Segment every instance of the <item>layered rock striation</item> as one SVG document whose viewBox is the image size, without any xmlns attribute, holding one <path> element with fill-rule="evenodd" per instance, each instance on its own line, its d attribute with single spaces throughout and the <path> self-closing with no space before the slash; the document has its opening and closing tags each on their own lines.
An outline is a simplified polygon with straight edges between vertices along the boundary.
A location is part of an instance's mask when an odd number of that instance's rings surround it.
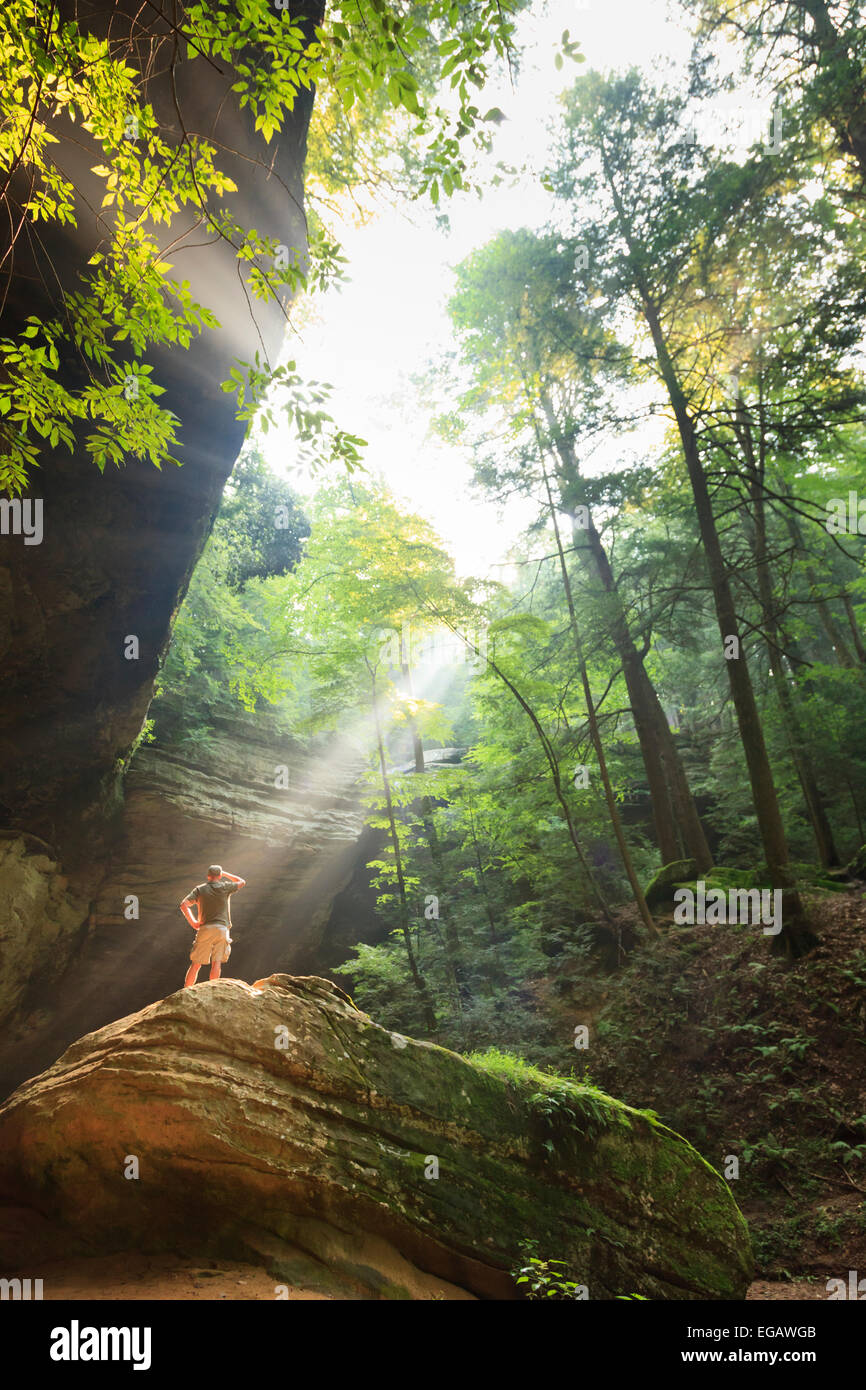
<svg viewBox="0 0 866 1390">
<path fill-rule="evenodd" d="M 0 1110 L 0 1263 L 9 1274 L 51 1256 L 133 1249 L 252 1258 L 268 1267 L 276 1284 L 300 1281 L 347 1298 L 520 1297 L 512 1275 L 529 1231 L 543 1257 L 559 1259 L 592 1300 L 637 1293 L 651 1299 L 741 1299 L 751 1276 L 748 1232 L 726 1184 L 687 1142 L 649 1117 L 590 1088 L 533 1074 L 497 1075 L 439 1047 L 390 1033 L 357 1009 L 342 991 L 322 979 L 275 975 L 249 986 L 235 979 L 196 985 L 75 1042 L 51 1069 L 20 1087 Z"/>
<path fill-rule="evenodd" d="M 151 745 L 138 749 L 126 779 L 124 808 L 114 841 L 100 866 L 88 861 L 87 884 L 70 881 L 42 843 L 21 835 L 0 843 L 0 963 L 3 967 L 0 1017 L 6 1022 L 0 1050 L 0 1095 L 55 1060 L 74 1038 L 172 993 L 184 977 L 193 936 L 177 905 L 214 861 L 247 879 L 247 886 L 233 898 L 233 951 L 224 973 L 251 978 L 278 970 L 319 971 L 346 958 L 354 941 L 376 941 L 383 934 L 364 867 L 376 850 L 375 832 L 366 832 L 357 784 L 363 763 L 356 746 L 338 736 L 302 745 L 274 720 L 259 715 L 217 718 L 208 744 L 189 751 Z"/>
<path fill-rule="evenodd" d="M 168 949 L 158 936 L 161 905 L 191 870 L 162 860 L 139 876 L 116 847 L 131 840 L 124 817 L 123 780 L 143 725 L 173 620 L 211 526 L 247 428 L 222 384 L 238 361 L 277 358 L 285 335 L 287 300 L 251 303 L 233 246 L 220 237 L 202 235 L 198 210 L 185 207 L 164 228 L 173 276 L 188 283 L 192 297 L 213 310 L 219 326 L 193 335 L 189 345 L 156 345 L 142 354 L 165 393 L 159 400 L 179 420 L 174 458 L 160 469 L 131 457 L 101 474 L 82 441 L 71 453 L 45 445 L 26 492 L 43 517 L 37 544 L 4 523 L 0 540 L 0 656 L 4 695 L 0 708 L 0 822 L 12 836 L 1 844 L 4 885 L 0 893 L 0 1019 L 39 1010 L 34 1029 L 5 1039 L 0 1065 L 0 1088 L 22 1073 L 31 1039 L 34 1065 L 43 1065 L 74 1037 L 110 1016 L 111 998 L 123 1000 L 122 974 L 137 974 L 141 989 L 131 1008 L 167 992 L 148 993 L 148 969 L 161 980 Z M 237 73 L 176 42 L 170 18 L 126 0 L 83 0 L 74 11 L 81 32 L 127 44 L 123 61 L 147 77 L 141 91 L 169 144 L 194 134 L 214 143 L 220 166 L 238 188 L 231 205 L 239 220 L 283 244 L 303 262 L 307 247 L 303 179 L 312 91 L 301 90 L 277 140 L 266 147 L 251 110 L 240 108 L 232 89 Z M 4 333 L 15 338 L 31 315 L 55 318 L 105 240 L 98 144 L 83 127 L 55 120 L 55 159 L 76 185 L 75 223 L 40 223 L 40 234 L 19 236 L 0 273 Z M 115 940 L 100 934 L 115 911 L 112 883 L 125 887 L 132 878 L 142 890 L 149 928 L 139 923 L 118 957 Z M 102 968 L 66 981 L 63 1007 L 52 994 L 69 961 L 83 950 L 105 954 Z M 57 383 L 73 393 L 88 385 L 90 366 L 72 350 L 60 355 Z M 70 1007 L 76 993 L 81 1005 L 45 1044 L 44 1019 Z M 13 175 L 11 194 L 22 206 L 30 196 L 28 171 L 24 164 Z M 306 24 L 322 18 L 321 0 L 302 6 Z M 133 796 L 132 825 L 141 828 L 141 796 Z"/>
</svg>

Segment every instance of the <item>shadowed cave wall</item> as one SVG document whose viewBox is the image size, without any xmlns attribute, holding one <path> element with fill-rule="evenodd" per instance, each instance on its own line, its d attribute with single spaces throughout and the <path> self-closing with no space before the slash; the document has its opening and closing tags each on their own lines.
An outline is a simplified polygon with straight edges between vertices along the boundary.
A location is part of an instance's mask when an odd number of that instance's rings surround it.
<svg viewBox="0 0 866 1390">
<path fill-rule="evenodd" d="M 46 450 L 24 495 L 43 501 L 44 537 L 36 546 L 13 534 L 0 536 L 0 656 L 3 672 L 0 745 L 0 1012 L 9 1029 L 0 1066 L 2 1089 L 49 1062 L 74 1036 L 179 987 L 189 946 L 176 903 L 217 857 L 252 881 L 244 907 L 257 927 L 236 949 L 242 973 L 311 968 L 335 894 L 349 891 L 358 869 L 360 819 L 351 789 L 356 775 L 350 756 L 313 750 L 319 783 L 279 808 L 261 787 L 262 759 L 274 761 L 250 728 L 217 731 L 222 770 L 185 767 L 166 750 L 142 748 L 123 775 L 143 723 L 173 622 L 243 440 L 245 425 L 236 420 L 234 398 L 219 389 L 235 361 L 277 354 L 285 331 L 285 306 L 248 300 L 231 247 L 201 234 L 190 214 L 170 226 L 172 273 L 217 315 L 221 327 L 194 338 L 190 347 L 153 350 L 145 354 L 165 392 L 161 402 L 179 418 L 178 468 L 133 461 L 101 473 L 83 451 Z M 165 132 L 179 141 L 183 127 L 220 143 L 225 169 L 238 186 L 233 205 L 246 223 L 304 253 L 303 171 L 312 96 L 303 92 L 263 170 L 264 146 L 249 115 L 227 98 L 235 74 L 192 54 L 176 59 L 177 108 L 164 70 L 156 62 L 147 95 Z M 89 171 L 99 156 L 80 131 L 57 125 L 59 160 L 79 188 L 76 228 L 45 225 L 21 235 L 3 269 L 3 334 L 15 336 L 29 314 L 56 314 L 60 290 L 73 288 L 101 236 L 96 214 L 98 181 Z M 95 34 L 126 32 L 133 40 L 129 61 L 150 61 L 153 44 L 171 38 L 165 22 L 134 4 L 97 2 L 74 6 L 80 24 Z M 81 365 L 71 358 L 61 364 L 65 386 L 81 385 Z M 123 899 L 130 893 L 141 897 L 140 921 L 123 919 Z M 124 658 L 125 637 L 139 637 L 140 659 Z M 316 20 L 323 7 L 304 5 Z"/>
</svg>

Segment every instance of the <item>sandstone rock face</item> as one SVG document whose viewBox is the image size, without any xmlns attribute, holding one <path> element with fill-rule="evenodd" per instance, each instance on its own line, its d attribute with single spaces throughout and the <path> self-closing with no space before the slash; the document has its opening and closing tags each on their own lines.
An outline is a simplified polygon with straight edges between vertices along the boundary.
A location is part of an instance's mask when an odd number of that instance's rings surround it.
<svg viewBox="0 0 866 1390">
<path fill-rule="evenodd" d="M 37 980 L 49 986 L 55 980 L 76 944 L 88 927 L 89 904 L 81 883 L 73 886 L 46 847 L 32 837 L 8 835 L 0 838 L 0 1021 L 12 1013 Z"/>
<path fill-rule="evenodd" d="M 7 825 L 36 834 L 57 847 L 64 861 L 94 847 L 110 811 L 119 773 L 142 726 L 172 621 L 206 537 L 247 429 L 221 385 L 237 360 L 251 362 L 256 353 L 277 357 L 286 329 L 283 305 L 259 300 L 252 309 L 233 248 L 219 238 L 200 235 L 200 217 L 183 208 L 164 230 L 174 277 L 190 282 L 190 293 L 214 312 L 221 326 L 194 336 L 189 346 L 158 346 L 144 353 L 165 393 L 160 402 L 181 421 L 174 455 L 183 466 L 156 467 L 130 458 L 102 474 L 85 453 L 46 449 L 26 494 L 43 503 L 44 537 L 31 547 L 15 534 L 0 536 L 0 655 L 4 672 L 4 701 L 0 716 L 0 810 Z M 303 172 L 312 94 L 302 90 L 278 140 L 266 147 L 249 110 L 240 111 L 230 89 L 237 76 L 232 69 L 179 50 L 171 59 L 172 32 L 156 6 L 144 12 L 137 3 L 91 0 L 76 11 L 79 24 L 100 38 L 110 29 L 117 44 L 127 24 L 133 35 L 124 61 L 149 73 L 146 97 L 168 142 L 181 139 L 181 128 L 216 142 L 221 167 L 238 187 L 231 207 L 246 224 L 304 254 Z M 79 126 L 58 125 L 57 162 L 79 187 L 75 227 L 42 223 L 39 237 L 21 237 L 2 271 L 4 332 L 14 337 L 31 313 L 53 317 L 58 311 L 58 286 L 77 289 L 79 276 L 105 235 L 99 211 L 102 194 L 92 169 L 99 149 Z M 59 372 L 61 384 L 75 390 L 86 378 L 73 352 Z M 30 174 L 22 168 L 12 185 L 22 203 Z M 139 659 L 125 659 L 126 636 L 138 637 Z M 322 17 L 321 0 L 303 7 L 311 23 Z"/>
<path fill-rule="evenodd" d="M 747 1230 L 725 1183 L 685 1141 L 648 1117 L 586 1087 L 536 1077 L 503 1079 L 439 1047 L 391 1034 L 358 1010 L 338 988 L 321 979 L 276 975 L 250 986 L 234 979 L 194 986 L 80 1040 L 48 1071 L 21 1087 L 0 1110 L 0 1267 L 4 1276 L 51 1254 L 141 1250 L 253 1256 L 281 1283 L 307 1280 L 339 1296 L 364 1298 L 519 1297 L 510 1275 L 525 1237 L 533 1236 L 543 1257 L 562 1259 L 593 1300 L 638 1293 L 652 1299 L 739 1299 L 752 1272 Z"/>
<path fill-rule="evenodd" d="M 233 899 L 234 934 L 246 978 L 286 968 L 298 973 L 312 968 L 326 927 L 331 901 L 351 875 L 364 822 L 358 786 L 364 763 L 356 747 L 333 736 L 304 747 L 264 714 L 253 717 L 215 718 L 208 747 L 188 752 L 157 746 L 142 748 L 136 753 L 126 782 L 122 832 L 96 896 L 94 917 L 108 943 L 129 939 L 131 924 L 124 916 L 126 898 L 133 893 L 140 903 L 137 929 L 177 971 L 177 948 L 188 939 L 188 929 L 178 910 L 179 899 L 204 878 L 208 864 L 218 862 L 247 879 L 247 887 Z M 276 768 L 285 769 L 279 780 L 289 785 L 274 786 Z M 169 983 L 146 1001 L 171 992 Z"/>
<path fill-rule="evenodd" d="M 42 1066 L 85 1028 L 110 1016 L 105 973 L 117 942 L 94 939 L 100 916 L 90 914 L 90 899 L 101 878 L 128 874 L 114 852 L 122 806 L 122 776 L 144 721 L 175 614 L 208 533 L 247 428 L 221 385 L 236 361 L 278 352 L 286 330 L 283 305 L 258 303 L 253 314 L 233 250 L 217 238 L 201 238 L 198 218 L 186 210 L 165 229 L 174 275 L 189 282 L 192 295 L 215 312 L 220 326 L 194 337 L 189 347 L 166 345 L 143 354 L 166 392 L 160 402 L 180 420 L 174 463 L 158 469 L 130 458 L 102 474 L 84 451 L 44 450 L 26 493 L 43 505 L 44 537 L 32 546 L 15 533 L 0 535 L 0 657 L 5 685 L 0 717 L 0 818 L 28 844 L 34 836 L 47 844 L 44 866 L 20 851 L 0 898 L 0 944 L 4 982 L 0 994 L 0 1018 L 24 1008 L 56 1011 L 56 1002 L 43 997 L 83 938 L 103 958 L 103 967 L 74 982 L 81 999 L 81 1017 L 70 1016 L 47 1043 L 38 1029 L 11 1041 L 13 1074 L 20 1078 L 31 1041 Z M 304 254 L 303 172 L 312 94 L 302 90 L 278 140 L 267 150 L 249 111 L 240 111 L 230 89 L 237 75 L 230 69 L 178 51 L 170 64 L 155 56 L 173 43 L 170 22 L 125 0 L 90 0 L 75 12 L 84 30 L 119 41 L 126 24 L 135 32 L 124 61 L 147 66 L 148 98 L 168 140 L 179 138 L 181 117 L 187 131 L 217 141 L 222 166 L 238 186 L 235 209 L 249 225 Z M 59 289 L 79 288 L 78 279 L 104 235 L 93 165 L 99 162 L 83 129 L 58 126 L 57 160 L 82 192 L 76 203 L 77 225 L 42 224 L 39 237 L 20 237 L 0 277 L 6 333 L 14 337 L 30 314 L 56 315 Z M 86 382 L 74 353 L 63 358 L 57 379 L 73 391 Z M 29 175 L 23 167 L 13 179 L 13 192 L 24 193 Z M 127 636 L 138 638 L 139 659 L 125 659 Z M 311 23 L 322 16 L 322 3 L 304 6 Z M 172 893 L 171 870 L 155 864 Z M 153 951 L 141 948 L 131 957 L 139 963 Z M 131 1008 L 158 996 L 153 991 L 137 999 Z M 7 1072 L 0 1056 L 0 1094 Z"/>
<path fill-rule="evenodd" d="M 0 1096 L 53 1062 L 74 1039 L 173 992 L 183 980 L 193 936 L 177 905 L 215 861 L 247 879 L 247 886 L 233 900 L 233 951 L 224 974 L 251 978 L 276 971 L 320 972 L 346 958 L 354 941 L 378 941 L 386 929 L 376 916 L 364 866 L 377 850 L 376 832 L 365 832 L 357 785 L 362 763 L 355 747 L 334 737 L 303 747 L 273 720 L 259 716 L 216 719 L 209 745 L 187 753 L 154 745 L 141 747 L 132 759 L 118 831 L 101 864 L 87 860 L 88 897 L 70 885 L 47 855 L 26 854 L 20 836 L 14 867 L 0 858 L 0 1021 L 5 1024 L 0 1050 Z M 275 787 L 275 765 L 287 768 L 287 787 Z"/>
</svg>

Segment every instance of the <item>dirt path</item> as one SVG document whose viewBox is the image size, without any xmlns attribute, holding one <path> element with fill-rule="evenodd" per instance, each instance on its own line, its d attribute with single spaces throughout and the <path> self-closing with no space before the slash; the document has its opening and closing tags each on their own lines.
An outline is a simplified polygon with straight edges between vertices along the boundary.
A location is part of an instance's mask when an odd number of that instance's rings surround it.
<svg viewBox="0 0 866 1390">
<path fill-rule="evenodd" d="M 205 1261 L 197 1263 L 172 1255 L 154 1256 L 124 1254 L 53 1262 L 44 1265 L 43 1296 L 45 1301 L 114 1301 L 121 1300 L 194 1301 L 276 1301 L 276 1288 L 285 1289 L 259 1266 L 227 1261 Z M 749 1288 L 746 1301 L 826 1301 L 827 1293 L 823 1278 L 785 1282 L 756 1281 Z M 330 1301 L 326 1294 L 290 1285 L 287 1292 L 289 1301 Z"/>
<path fill-rule="evenodd" d="M 815 1279 L 784 1282 L 755 1281 L 750 1287 L 747 1294 L 747 1301 L 794 1300 L 827 1301 L 826 1280 L 819 1278 Z"/>
<path fill-rule="evenodd" d="M 227 1261 L 193 1263 L 175 1256 L 151 1256 L 124 1254 L 45 1263 L 43 1277 L 43 1296 L 45 1301 L 78 1300 L 110 1301 L 119 1300 L 166 1300 L 170 1301 L 217 1300 L 275 1301 L 278 1284 L 261 1267 Z M 328 1300 L 326 1295 L 289 1285 L 287 1299 L 303 1301 Z"/>
</svg>

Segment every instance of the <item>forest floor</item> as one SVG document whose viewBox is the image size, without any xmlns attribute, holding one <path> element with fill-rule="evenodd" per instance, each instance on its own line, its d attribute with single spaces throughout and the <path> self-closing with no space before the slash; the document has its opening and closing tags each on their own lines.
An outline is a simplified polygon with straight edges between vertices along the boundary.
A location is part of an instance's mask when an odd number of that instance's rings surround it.
<svg viewBox="0 0 866 1390">
<path fill-rule="evenodd" d="M 165 1301 L 232 1300 L 275 1301 L 277 1284 L 263 1267 L 231 1261 L 210 1261 L 192 1262 L 186 1258 L 169 1255 L 145 1255 L 135 1252 L 85 1258 L 70 1258 L 46 1263 L 42 1272 L 44 1301 L 88 1300 L 97 1301 L 150 1300 Z M 327 1295 L 297 1286 L 284 1286 L 289 1301 L 327 1301 Z"/>
<path fill-rule="evenodd" d="M 866 895 L 861 887 L 844 892 L 811 896 L 807 902 L 820 942 L 810 954 L 793 964 L 772 953 L 770 939 L 747 927 L 678 926 L 660 916 L 661 938 L 639 943 L 614 973 L 578 973 L 567 965 L 554 967 L 536 989 L 536 1004 L 561 1036 L 573 1036 L 575 1022 L 590 1025 L 590 1050 L 570 1053 L 564 1065 L 600 1086 L 634 1106 L 653 1109 L 662 1121 L 686 1137 L 728 1179 L 751 1230 L 757 1274 L 748 1300 L 826 1300 L 828 1279 L 847 1279 L 849 1269 L 866 1273 Z M 59 1261 L 44 1272 L 45 1299 L 275 1300 L 274 1279 L 258 1266 L 131 1253 L 97 1259 Z M 289 1300 L 320 1300 L 328 1295 L 291 1286 Z"/>
<path fill-rule="evenodd" d="M 550 974 L 539 988 L 538 1008 L 559 1018 L 560 1036 L 572 1034 L 575 1021 L 590 1025 L 589 1051 L 570 1054 L 586 1062 L 587 1079 L 634 1106 L 653 1109 L 662 1121 L 686 1137 L 728 1179 L 751 1230 L 759 1280 L 749 1297 L 827 1297 L 826 1280 L 866 1270 L 866 897 L 861 886 L 842 892 L 810 895 L 806 901 L 820 945 L 794 964 L 772 954 L 770 940 L 753 927 L 675 926 L 671 917 L 660 919 L 661 939 L 637 945 L 617 972 L 577 977 L 565 967 Z M 759 1292 L 785 1283 L 809 1293 Z"/>
<path fill-rule="evenodd" d="M 276 1301 L 274 1278 L 259 1266 L 228 1261 L 194 1262 L 172 1255 L 160 1256 L 126 1252 L 108 1256 L 52 1261 L 44 1266 L 43 1293 L 44 1301 Z M 783 1300 L 814 1300 L 827 1298 L 822 1281 L 770 1282 L 757 1280 L 749 1289 L 746 1301 Z M 332 1301 L 329 1295 L 291 1284 L 282 1298 L 291 1301 Z"/>
</svg>

